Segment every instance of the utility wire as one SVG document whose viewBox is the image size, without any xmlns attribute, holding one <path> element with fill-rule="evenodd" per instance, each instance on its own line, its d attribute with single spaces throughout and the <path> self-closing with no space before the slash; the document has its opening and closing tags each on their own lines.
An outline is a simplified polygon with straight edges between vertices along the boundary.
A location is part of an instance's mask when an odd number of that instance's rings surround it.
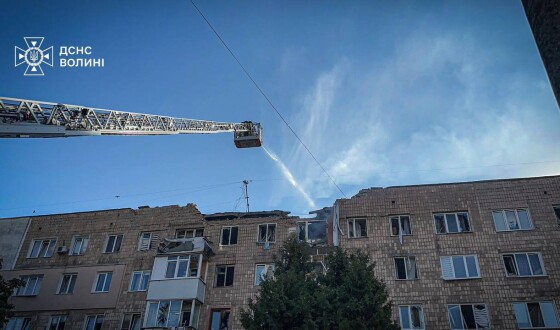
<svg viewBox="0 0 560 330">
<path fill-rule="evenodd" d="M 206 17 L 199 8 L 195 4 L 194 0 L 191 0 L 191 3 L 220 41 L 241 68 L 245 74 L 250 80 L 267 102 L 280 118 L 293 134 L 300 143 L 328 177 L 330 180 L 344 197 L 347 198 L 346 194 L 344 193 L 335 181 L 310 150 L 286 120 L 282 114 L 277 109 L 259 85 L 253 78 L 240 61 L 224 40 Z"/>
</svg>

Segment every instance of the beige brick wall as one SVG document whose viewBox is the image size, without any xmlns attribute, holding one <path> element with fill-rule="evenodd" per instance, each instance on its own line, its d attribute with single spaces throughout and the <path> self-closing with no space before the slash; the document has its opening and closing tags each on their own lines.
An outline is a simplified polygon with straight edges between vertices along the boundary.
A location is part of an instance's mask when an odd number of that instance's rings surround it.
<svg viewBox="0 0 560 330">
<path fill-rule="evenodd" d="M 457 184 L 429 185 L 366 190 L 351 199 L 339 200 L 341 227 L 345 234 L 340 241 L 344 248 L 366 248 L 377 264 L 376 273 L 387 285 L 394 305 L 423 304 L 427 329 L 450 329 L 446 305 L 462 303 L 487 303 L 493 329 L 517 329 L 512 303 L 518 301 L 534 301 L 538 300 L 555 301 L 558 307 L 560 295 L 560 261 L 557 257 L 560 245 L 560 231 L 552 206 L 560 204 L 560 177 L 481 182 Z M 506 277 L 501 255 L 507 252 L 541 252 L 547 273 L 546 277 L 516 278 Z M 481 279 L 446 281 L 442 279 L 439 257 L 453 254 L 476 254 L 480 265 Z M 528 208 L 535 228 L 529 231 L 509 232 L 496 232 L 493 222 L 492 210 L 505 208 Z M 434 212 L 468 211 L 473 232 L 454 234 L 435 234 Z M 419 273 L 419 280 L 407 281 L 395 280 L 394 256 L 416 256 Z M 412 236 L 405 236 L 402 246 L 398 237 L 390 237 L 389 215 L 409 214 L 411 218 Z M 347 218 L 366 217 L 368 226 L 368 238 L 351 239 L 347 235 Z M 398 321 L 398 308 L 393 308 L 393 317 Z"/>
</svg>

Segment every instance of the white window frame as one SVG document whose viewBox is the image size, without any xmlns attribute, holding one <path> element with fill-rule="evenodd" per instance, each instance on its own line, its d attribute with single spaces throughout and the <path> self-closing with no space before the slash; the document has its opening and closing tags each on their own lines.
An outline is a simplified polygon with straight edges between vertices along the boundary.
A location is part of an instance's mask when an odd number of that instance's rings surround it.
<svg viewBox="0 0 560 330">
<path fill-rule="evenodd" d="M 104 246 L 103 253 L 109 254 L 110 253 L 117 253 L 121 251 L 123 240 L 124 242 L 124 234 L 111 234 L 107 235 L 106 240 Z M 110 251 L 108 251 L 109 243 L 111 237 L 115 237 L 114 241 L 113 239 L 113 244 Z M 119 250 L 115 250 L 119 235 L 121 238 L 120 243 L 118 249 Z"/>
<path fill-rule="evenodd" d="M 199 256 L 184 255 L 180 256 L 171 256 L 167 257 L 166 264 L 164 279 L 174 279 L 185 278 L 189 277 L 193 278 L 199 276 L 189 276 L 190 269 L 191 265 L 191 258 L 199 258 Z M 178 276 L 179 266 L 180 263 L 186 261 L 187 266 L 186 267 L 186 271 L 185 276 Z M 169 263 L 173 263 L 174 262 L 175 264 L 175 268 L 173 277 L 167 277 L 167 270 L 169 266 Z M 197 273 L 198 275 L 198 271 L 197 269 Z"/>
<path fill-rule="evenodd" d="M 481 278 L 481 273 L 478 259 L 477 255 L 473 254 L 469 254 L 471 255 L 456 255 L 444 256 L 440 256 L 440 266 L 442 269 L 442 278 L 445 280 L 464 280 L 477 279 Z M 453 262 L 453 257 L 462 257 L 464 266 L 467 273 L 467 277 L 457 277 Z M 444 273 L 443 266 L 442 262 L 443 258 L 451 258 L 451 264 L 453 273 L 453 277 L 451 278 L 445 278 Z M 477 276 L 469 276 L 469 270 L 467 264 L 467 257 L 474 257 L 477 271 Z"/>
<path fill-rule="evenodd" d="M 485 303 L 459 303 L 457 304 L 448 304 L 447 307 L 447 314 L 450 327 L 451 330 L 456 330 L 471 329 L 473 328 L 464 328 L 466 327 L 458 328 L 453 328 L 452 325 L 453 324 L 451 318 L 450 307 L 459 306 L 459 310 L 461 313 L 461 318 L 463 327 L 465 323 L 464 319 L 464 316 L 461 309 L 461 306 L 470 306 L 473 310 L 473 316 L 474 314 L 474 306 L 477 305 L 484 305 L 487 313 L 488 328 L 479 328 L 477 324 L 476 330 L 477 329 L 492 329 L 491 314 L 487 304 Z M 475 319 L 476 321 L 476 316 Z"/>
<path fill-rule="evenodd" d="M 150 270 L 146 270 L 144 271 L 136 271 L 132 272 L 130 282 L 129 288 L 129 292 L 138 292 L 147 291 L 149 284 L 149 283 L 151 276 L 151 272 Z M 137 283 L 136 288 L 133 287 L 135 275 L 136 275 L 139 274 L 139 278 Z M 146 287 L 144 289 L 142 286 L 145 281 L 146 276 L 148 279 L 146 283 Z"/>
<path fill-rule="evenodd" d="M 420 304 L 413 304 L 409 305 L 400 305 L 398 306 L 399 310 L 399 317 L 400 325 L 402 330 L 424 330 L 426 329 L 424 313 L 423 306 Z M 411 308 L 415 307 L 419 308 L 420 312 L 420 317 L 421 327 L 414 327 L 404 328 L 402 320 L 403 320 L 403 316 L 401 308 L 407 308 L 408 312 L 408 323 L 412 326 L 413 322 L 412 321 L 412 317 Z"/>
<path fill-rule="evenodd" d="M 174 328 L 180 326 L 183 312 L 183 300 L 171 299 L 166 300 L 148 301 L 147 305 L 146 314 L 144 322 L 144 327 L 149 328 L 158 327 L 157 317 L 158 319 L 160 308 L 161 302 L 169 302 L 169 308 L 167 311 L 166 321 L 164 327 L 169 328 L 173 327 Z M 175 326 L 176 325 L 169 325 L 169 316 L 171 312 L 171 305 L 174 301 L 179 303 L 179 325 Z M 151 304 L 157 304 L 156 321 L 155 325 L 148 325 L 148 320 L 150 308 Z"/>
<path fill-rule="evenodd" d="M 94 315 L 86 315 L 85 317 L 83 329 L 86 330 L 88 330 L 87 326 L 88 324 L 88 320 L 91 318 L 95 319 L 94 320 L 94 330 L 95 328 L 95 324 L 96 324 L 98 319 L 101 318 L 102 318 L 101 325 L 102 328 L 104 321 L 105 323 L 105 315 L 103 314 L 96 314 Z"/>
<path fill-rule="evenodd" d="M 73 290 L 74 290 L 77 279 L 77 273 L 63 273 L 61 277 L 57 290 L 57 294 L 62 295 L 66 295 L 73 294 Z M 68 283 L 68 286 L 64 292 L 62 290 L 62 286 L 64 282 L 64 278 L 68 276 L 70 279 Z M 72 287 L 72 292 L 69 292 L 70 287 Z M 71 285 L 73 280 L 74 285 Z"/>
<path fill-rule="evenodd" d="M 264 244 L 268 243 L 273 245 L 276 241 L 277 233 L 277 227 L 276 223 L 267 223 L 263 224 L 258 224 L 257 229 L 257 243 Z M 260 240 L 260 230 L 261 226 L 266 226 L 265 238 L 264 242 Z M 274 240 L 269 240 L 269 229 L 272 225 L 274 228 Z"/>
<path fill-rule="evenodd" d="M 504 253 L 500 256 L 502 256 L 502 263 L 507 277 L 539 277 L 548 276 L 546 271 L 541 253 L 537 252 L 512 252 L 510 253 Z M 508 274 L 505 262 L 505 256 L 513 256 L 514 265 L 518 274 L 519 272 L 519 268 L 517 262 L 516 255 L 525 255 L 527 259 L 530 271 L 531 271 L 531 275 L 522 275 L 516 274 L 512 275 Z M 534 271 L 529 258 L 529 255 L 537 255 L 539 260 L 540 265 L 542 270 L 542 274 L 534 275 Z"/>
<path fill-rule="evenodd" d="M 553 310 L 556 322 L 560 327 L 560 321 L 557 310 L 556 305 L 554 301 L 529 301 L 527 302 L 514 302 L 513 307 L 516 323 L 519 329 L 558 329 L 558 326 L 554 326 L 534 327 L 533 328 L 532 323 L 530 327 L 521 327 L 519 324 L 519 320 L 517 319 L 517 315 L 515 307 L 517 305 L 524 305 L 527 318 L 530 323 L 532 321 L 529 314 L 528 305 L 530 303 L 539 304 L 539 308 L 542 316 L 543 316 L 543 321 L 545 320 L 542 308 L 542 304 L 550 304 Z"/>
<path fill-rule="evenodd" d="M 222 226 L 220 234 L 220 241 L 219 245 L 222 246 L 226 246 L 237 245 L 239 240 L 239 226 Z M 229 229 L 229 231 L 228 244 L 223 244 L 223 241 L 224 229 Z M 231 243 L 232 229 L 235 228 L 236 228 L 237 232 L 236 242 L 235 243 Z"/>
<path fill-rule="evenodd" d="M 363 238 L 368 237 L 368 223 L 366 218 L 354 218 L 350 219 L 347 219 L 348 235 L 349 238 Z M 365 224 L 365 228 L 366 234 L 365 236 L 361 236 L 361 232 L 360 231 L 360 236 L 357 236 L 356 225 L 355 225 L 357 220 L 363 220 Z M 352 226 L 352 231 L 354 235 L 351 235 L 350 227 Z"/>
<path fill-rule="evenodd" d="M 401 214 L 403 215 L 395 215 L 389 216 L 389 228 L 390 236 L 393 237 L 397 237 L 401 236 L 400 233 L 400 231 L 404 228 L 403 223 L 403 219 L 404 217 L 408 218 L 409 225 L 410 229 L 410 233 L 409 234 L 402 232 L 402 236 L 411 236 L 413 235 L 412 226 L 412 220 L 411 216 L 406 214 Z M 392 220 L 396 218 L 398 218 L 399 225 L 399 233 L 395 234 L 393 234 L 392 229 Z"/>
<path fill-rule="evenodd" d="M 77 235 L 72 238 L 72 242 L 71 247 L 69 253 L 69 255 L 77 256 L 80 255 L 84 255 L 86 251 L 89 244 L 89 235 Z M 78 243 L 78 240 L 81 240 L 79 244 L 80 244 L 80 248 L 78 252 L 79 253 L 74 253 L 75 248 Z"/>
<path fill-rule="evenodd" d="M 404 281 L 415 280 L 419 279 L 418 265 L 417 260 L 415 256 L 399 256 L 393 258 L 394 262 L 395 272 L 395 279 L 400 281 Z M 404 259 L 405 261 L 405 272 L 406 278 L 402 279 L 398 278 L 398 271 L 396 259 Z M 409 269 L 410 259 L 414 257 L 415 263 L 415 273 L 416 273 L 414 278 L 410 278 L 409 273 Z"/>
<path fill-rule="evenodd" d="M 68 316 L 66 315 L 53 315 L 51 316 L 50 316 L 48 329 L 50 330 L 53 325 L 53 321 L 57 320 L 56 321 L 54 330 L 59 330 L 64 329 L 64 327 L 60 328 L 60 322 L 63 318 L 64 322 L 65 323 L 66 323 L 68 319 Z"/>
<path fill-rule="evenodd" d="M 510 209 L 502 209 L 492 210 L 492 217 L 493 223 L 495 227 L 496 232 L 506 232 L 525 231 L 534 230 L 534 223 L 532 217 L 530 213 L 529 208 L 514 208 Z M 506 211 L 513 211 L 515 215 L 517 224 L 519 228 L 517 229 L 510 229 L 509 225 L 507 220 Z M 518 211 L 521 210 L 526 211 L 528 219 L 530 223 L 530 228 L 521 228 L 521 222 L 519 218 Z M 504 221 L 505 230 L 499 230 L 496 226 L 496 221 L 494 218 L 494 213 L 498 213 L 500 212 L 502 213 L 502 217 Z"/>
<path fill-rule="evenodd" d="M 177 229 L 175 232 L 175 238 L 189 238 L 200 237 L 204 237 L 204 228 L 202 227 L 198 227 L 200 228 L 185 228 Z M 198 231 L 200 230 L 202 231 L 202 235 L 200 236 L 196 236 L 197 231 Z M 180 232 L 184 232 L 185 236 L 183 237 L 178 237 L 180 236 L 179 234 Z M 187 233 L 191 232 L 192 232 L 192 236 L 187 236 Z"/>
<path fill-rule="evenodd" d="M 96 277 L 92 290 L 92 293 L 108 293 L 110 290 L 110 286 L 112 281 L 113 273 L 112 271 L 104 271 L 96 273 Z M 100 279 L 102 275 L 105 275 L 103 281 L 102 289 L 101 291 L 97 291 L 97 287 Z M 111 276 L 107 289 L 104 288 L 107 286 L 107 278 L 109 277 L 109 273 Z"/>
<path fill-rule="evenodd" d="M 458 211 L 456 212 L 442 212 L 433 214 L 435 233 L 439 235 L 469 233 L 473 232 L 472 221 L 468 211 Z M 447 219 L 447 215 L 454 215 L 455 221 L 458 231 L 456 232 L 450 232 L 449 229 Z M 461 227 L 458 214 L 466 214 L 468 222 L 469 230 L 461 231 Z M 443 216 L 445 232 L 438 232 L 436 216 Z"/>
<path fill-rule="evenodd" d="M 57 242 L 57 238 L 43 238 L 41 239 L 32 239 L 30 247 L 28 253 L 27 258 L 31 259 L 34 258 L 51 258 L 55 251 Z M 37 242 L 41 242 L 38 244 L 42 245 L 42 243 L 48 241 L 47 248 L 44 250 L 43 255 L 40 255 L 41 250 L 40 246 L 37 251 L 37 255 L 33 256 L 33 249 L 36 243 Z"/>
<path fill-rule="evenodd" d="M 267 263 L 263 263 L 259 264 L 255 264 L 255 276 L 254 285 L 259 287 L 264 280 L 261 276 L 260 281 L 258 281 L 260 276 L 259 277 L 258 268 L 260 267 L 264 267 L 264 273 L 266 277 L 269 273 L 270 275 L 274 276 L 275 265 L 274 264 Z"/>
<path fill-rule="evenodd" d="M 26 283 L 15 290 L 14 296 L 38 296 L 42 283 L 44 276 L 43 274 L 32 274 L 28 275 L 23 275 L 19 278 Z M 29 293 L 29 286 L 33 278 L 34 280 L 33 287 Z"/>
<path fill-rule="evenodd" d="M 139 238 L 139 240 L 137 248 L 138 251 L 148 251 L 152 249 L 154 240 L 158 239 L 158 235 L 153 232 L 141 232 Z M 149 236 L 148 238 L 143 237 L 146 235 L 150 235 Z"/>
</svg>

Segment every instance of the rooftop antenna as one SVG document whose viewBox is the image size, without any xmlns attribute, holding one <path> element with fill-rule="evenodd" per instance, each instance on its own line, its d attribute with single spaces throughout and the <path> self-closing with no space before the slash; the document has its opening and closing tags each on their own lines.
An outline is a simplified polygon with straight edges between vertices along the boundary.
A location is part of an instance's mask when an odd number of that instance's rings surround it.
<svg viewBox="0 0 560 330">
<path fill-rule="evenodd" d="M 246 201 L 246 212 L 249 213 L 250 211 L 249 199 L 248 188 L 248 184 L 252 181 L 248 180 L 243 180 L 244 188 L 244 197 Z"/>
</svg>

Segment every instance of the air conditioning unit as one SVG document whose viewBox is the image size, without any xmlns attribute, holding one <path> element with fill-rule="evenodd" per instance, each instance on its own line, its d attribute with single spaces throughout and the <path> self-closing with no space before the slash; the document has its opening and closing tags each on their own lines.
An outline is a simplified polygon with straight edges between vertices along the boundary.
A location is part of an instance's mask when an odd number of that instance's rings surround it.
<svg viewBox="0 0 560 330">
<path fill-rule="evenodd" d="M 65 246 L 61 246 L 57 248 L 57 253 L 61 255 L 63 254 L 67 254 L 69 251 L 69 249 Z"/>
</svg>

